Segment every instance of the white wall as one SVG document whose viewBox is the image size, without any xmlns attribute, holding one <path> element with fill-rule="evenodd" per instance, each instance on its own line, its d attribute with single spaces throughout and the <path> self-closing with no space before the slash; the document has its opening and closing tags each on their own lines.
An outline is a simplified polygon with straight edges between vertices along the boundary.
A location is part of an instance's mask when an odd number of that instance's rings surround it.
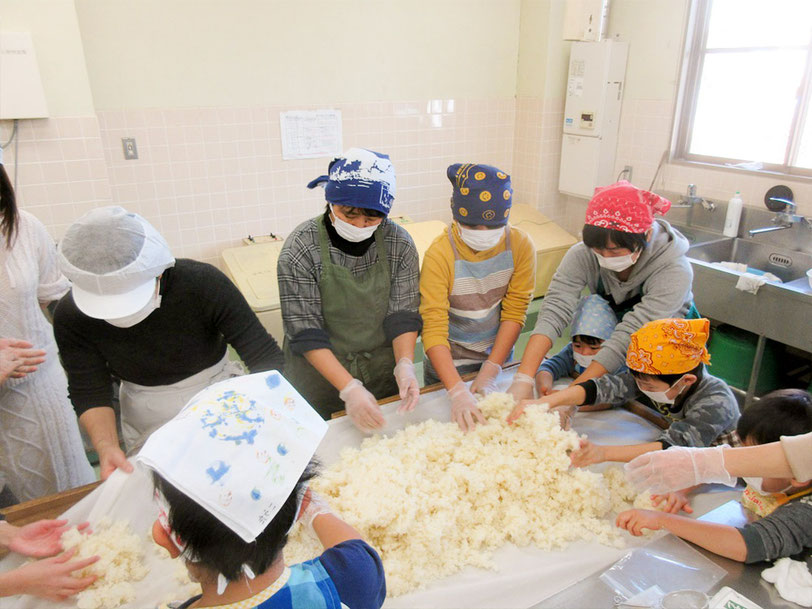
<svg viewBox="0 0 812 609">
<path fill-rule="evenodd" d="M 210 106 L 404 100 L 435 98 L 513 96 L 515 91 L 520 0 L 137 0 L 76 0 L 95 103 L 98 110 L 163 107 Z"/>
<path fill-rule="evenodd" d="M 46 96 L 50 116 L 76 116 L 93 115 L 94 107 L 74 2 L 70 0 L 0 0 L 0 30 L 11 31 L 26 31 L 31 33 Z M 13 86 L 13 83 L 0 82 L 0 86 Z"/>
</svg>

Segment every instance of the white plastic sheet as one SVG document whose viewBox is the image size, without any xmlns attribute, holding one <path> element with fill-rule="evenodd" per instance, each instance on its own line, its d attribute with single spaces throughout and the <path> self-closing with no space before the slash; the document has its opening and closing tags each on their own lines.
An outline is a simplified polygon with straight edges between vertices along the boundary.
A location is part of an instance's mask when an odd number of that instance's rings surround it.
<svg viewBox="0 0 812 609">
<path fill-rule="evenodd" d="M 519 548 L 509 543 L 494 554 L 497 571 L 468 568 L 455 575 L 431 583 L 423 590 L 385 601 L 386 608 L 499 607 L 529 607 L 618 560 L 629 550 L 612 548 L 593 542 L 578 541 L 561 551 L 544 551 L 531 547 Z M 63 515 L 73 524 L 88 520 L 93 524 L 103 517 L 129 520 L 135 533 L 146 536 L 156 516 L 156 510 L 152 501 L 152 485 L 148 473 L 140 471 L 128 476 L 119 472 Z M 660 430 L 648 422 L 624 410 L 576 414 L 573 428 L 598 443 L 611 444 L 641 443 L 655 440 Z M 382 407 L 388 423 L 381 432 L 388 435 L 411 424 L 431 418 L 443 421 L 450 421 L 450 406 L 444 390 L 423 395 L 414 411 L 403 414 L 396 413 L 397 402 Z M 136 585 L 137 599 L 127 609 L 147 609 L 169 599 L 177 589 L 171 568 L 159 567 L 153 556 L 147 555 L 151 574 Z M 358 447 L 365 436 L 355 428 L 346 416 L 329 422 L 329 429 L 316 454 L 326 467 L 335 462 L 344 447 Z M 28 597 L 7 599 L 9 609 L 75 608 L 75 602 L 51 603 Z M 0 562 L 0 571 L 11 569 L 24 562 L 19 557 L 10 556 Z M 501 390 L 507 389 L 513 371 L 501 374 L 499 381 Z M 645 542 L 626 535 L 631 548 Z M 607 465 L 602 464 L 594 469 L 604 469 Z"/>
</svg>

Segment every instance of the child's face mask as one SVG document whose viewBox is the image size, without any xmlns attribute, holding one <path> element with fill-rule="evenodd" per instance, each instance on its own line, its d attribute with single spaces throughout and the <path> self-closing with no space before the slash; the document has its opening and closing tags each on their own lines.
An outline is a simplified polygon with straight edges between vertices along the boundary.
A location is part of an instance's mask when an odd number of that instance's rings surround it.
<svg viewBox="0 0 812 609">
<path fill-rule="evenodd" d="M 639 390 L 653 401 L 662 404 L 673 404 L 678 396 L 682 393 L 683 387 L 673 397 L 669 397 L 667 394 L 683 380 L 684 376 L 679 379 L 665 391 L 649 391 L 642 389 L 637 381 L 636 382 Z"/>
<path fill-rule="evenodd" d="M 639 252 L 621 256 L 607 257 L 601 255 L 593 251 L 593 252 L 597 259 L 599 266 L 608 270 L 616 272 L 620 272 L 625 270 L 634 265 L 639 258 L 640 254 Z"/>
<path fill-rule="evenodd" d="M 505 233 L 505 228 L 501 227 L 490 229 L 480 230 L 471 228 L 467 228 L 458 223 L 461 240 L 472 249 L 476 251 L 484 251 L 495 247 L 500 241 Z"/>
<path fill-rule="evenodd" d="M 573 350 L 573 356 L 576 363 L 580 366 L 587 369 L 594 359 L 594 355 L 584 355 Z"/>
</svg>

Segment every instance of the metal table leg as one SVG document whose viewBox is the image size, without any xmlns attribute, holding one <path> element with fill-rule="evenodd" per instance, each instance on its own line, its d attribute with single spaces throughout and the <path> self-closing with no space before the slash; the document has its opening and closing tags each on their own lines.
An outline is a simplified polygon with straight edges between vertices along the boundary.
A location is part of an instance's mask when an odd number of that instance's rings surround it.
<svg viewBox="0 0 812 609">
<path fill-rule="evenodd" d="M 751 404 L 755 396 L 755 395 L 760 369 L 767 338 L 763 334 L 759 336 L 754 357 L 749 383 L 745 399 L 745 408 Z"/>
</svg>

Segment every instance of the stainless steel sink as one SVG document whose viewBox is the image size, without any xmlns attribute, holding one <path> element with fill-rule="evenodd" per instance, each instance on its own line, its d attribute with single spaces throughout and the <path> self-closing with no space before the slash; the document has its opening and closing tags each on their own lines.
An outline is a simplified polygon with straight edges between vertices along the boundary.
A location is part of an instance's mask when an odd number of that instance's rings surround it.
<svg viewBox="0 0 812 609">
<path fill-rule="evenodd" d="M 688 257 L 693 259 L 711 263 L 725 261 L 744 264 L 753 269 L 772 273 L 786 283 L 801 279 L 806 280 L 806 271 L 812 267 L 812 254 L 780 248 L 773 245 L 740 238 L 724 238 L 691 246 L 688 251 Z"/>
</svg>

